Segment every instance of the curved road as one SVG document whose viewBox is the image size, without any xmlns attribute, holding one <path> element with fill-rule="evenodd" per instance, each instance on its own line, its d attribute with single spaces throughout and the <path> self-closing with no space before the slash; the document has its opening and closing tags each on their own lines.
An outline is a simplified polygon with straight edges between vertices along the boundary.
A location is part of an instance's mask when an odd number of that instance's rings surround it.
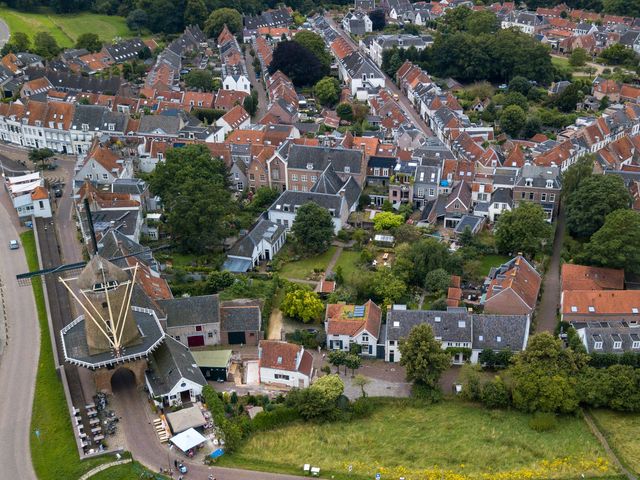
<svg viewBox="0 0 640 480">
<path fill-rule="evenodd" d="M 8 322 L 8 341 L 0 358 L 0 437 L 0 463 L 2 470 L 2 478 L 37 480 L 30 459 L 31 457 L 29 443 L 32 402 L 35 389 L 35 380 L 39 351 L 40 335 L 32 289 L 28 287 L 19 287 L 15 279 L 16 274 L 28 271 L 23 249 L 9 251 L 8 240 L 20 238 L 12 219 L 15 213 L 7 210 L 7 195 L 3 188 L 0 197 L 4 197 L 0 205 L 0 273 Z"/>
<path fill-rule="evenodd" d="M 10 31 L 8 26 L 4 20 L 0 19 L 0 47 L 1 47 L 6 43 L 9 41 L 10 35 Z"/>
</svg>

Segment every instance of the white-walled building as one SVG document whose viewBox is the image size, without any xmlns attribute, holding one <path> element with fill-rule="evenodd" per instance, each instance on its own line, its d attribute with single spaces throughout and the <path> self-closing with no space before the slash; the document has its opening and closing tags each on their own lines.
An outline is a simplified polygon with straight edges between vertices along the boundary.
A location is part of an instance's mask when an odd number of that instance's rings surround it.
<svg viewBox="0 0 640 480">
<path fill-rule="evenodd" d="M 286 342 L 267 340 L 262 340 L 259 344 L 258 355 L 259 353 L 259 371 L 260 383 L 281 385 L 293 388 L 305 388 L 309 386 L 313 375 L 313 356 L 300 345 L 292 344 Z"/>
</svg>

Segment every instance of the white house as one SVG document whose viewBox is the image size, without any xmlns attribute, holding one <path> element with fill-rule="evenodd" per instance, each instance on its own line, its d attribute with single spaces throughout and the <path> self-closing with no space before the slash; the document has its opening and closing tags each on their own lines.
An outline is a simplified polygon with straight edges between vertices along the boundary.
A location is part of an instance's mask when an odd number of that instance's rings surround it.
<svg viewBox="0 0 640 480">
<path fill-rule="evenodd" d="M 359 91 L 377 87 L 383 88 L 385 85 L 385 77 L 378 67 L 374 64 L 372 60 L 365 56 L 359 51 L 355 51 L 343 58 L 339 64 L 339 75 L 342 80 L 349 85 L 352 96 L 356 96 Z"/>
<path fill-rule="evenodd" d="M 244 129 L 250 126 L 250 114 L 240 105 L 236 105 L 221 117 L 215 121 L 215 125 L 223 130 L 221 131 L 215 131 L 215 137 L 217 142 L 222 142 L 227 134 L 233 130 Z M 218 140 L 220 133 L 222 137 L 222 140 Z"/>
<path fill-rule="evenodd" d="M 341 350 L 347 352 L 351 351 L 351 345 L 359 345 L 363 355 L 376 357 L 378 341 L 380 334 L 382 311 L 373 301 L 370 300 L 363 305 L 331 304 L 327 305 L 325 317 L 326 342 L 329 350 Z"/>
<path fill-rule="evenodd" d="M 170 407 L 187 403 L 195 402 L 202 393 L 202 388 L 208 383 L 197 365 L 189 349 L 183 344 L 166 335 L 163 344 L 149 357 L 148 368 L 145 373 L 145 381 L 150 396 L 157 406 Z"/>
<path fill-rule="evenodd" d="M 399 346 L 400 341 L 408 336 L 412 328 L 423 323 L 431 326 L 436 339 L 441 342 L 442 350 L 452 349 L 452 364 L 461 364 L 467 361 L 477 363 L 480 352 L 485 349 L 491 349 L 497 352 L 502 350 L 521 351 L 526 348 L 530 326 L 530 315 L 508 315 L 470 314 L 463 308 L 451 308 L 445 311 L 407 310 L 405 306 L 394 306 L 387 314 L 385 342 L 385 360 L 389 362 L 399 362 L 401 357 Z"/>
<path fill-rule="evenodd" d="M 104 185 L 109 185 L 119 178 L 133 178 L 133 172 L 132 162 L 126 160 L 109 148 L 100 144 L 100 143 L 94 140 L 94 145 L 86 156 L 83 163 L 76 169 L 75 181 L 81 185 L 86 179 L 95 184 Z"/>
<path fill-rule="evenodd" d="M 260 383 L 281 385 L 293 388 L 305 388 L 309 386 L 313 372 L 313 356 L 300 345 L 292 344 L 286 342 L 267 340 L 261 340 L 259 344 L 258 352 L 259 356 L 259 371 Z"/>
<path fill-rule="evenodd" d="M 250 93 L 251 89 L 251 84 L 246 71 L 223 69 L 225 71 L 223 77 L 223 82 L 222 82 L 224 90 L 232 90 Z"/>
<path fill-rule="evenodd" d="M 44 180 L 39 172 L 35 172 L 19 176 L 5 178 L 5 186 L 10 196 L 13 205 L 19 217 L 23 218 L 32 216 L 43 218 L 52 218 L 52 213 L 50 203 L 49 194 L 44 185 Z"/>
<path fill-rule="evenodd" d="M 282 247 L 286 240 L 286 229 L 282 224 L 278 224 L 262 218 L 253 229 L 244 237 L 234 244 L 227 254 L 227 259 L 224 264 L 223 269 L 238 273 L 245 272 L 256 266 L 262 261 L 267 261 L 272 260 L 277 253 Z"/>
<path fill-rule="evenodd" d="M 363 11 L 353 11 L 355 12 L 350 12 L 342 19 L 342 25 L 345 31 L 355 35 L 364 35 L 365 33 L 372 32 L 372 22 L 368 15 Z"/>
</svg>

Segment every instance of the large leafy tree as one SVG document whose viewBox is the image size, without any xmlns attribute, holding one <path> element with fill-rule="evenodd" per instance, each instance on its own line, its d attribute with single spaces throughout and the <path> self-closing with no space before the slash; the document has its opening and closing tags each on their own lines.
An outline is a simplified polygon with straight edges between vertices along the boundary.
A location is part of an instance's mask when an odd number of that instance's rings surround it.
<svg viewBox="0 0 640 480">
<path fill-rule="evenodd" d="M 396 228 L 400 226 L 404 223 L 404 219 L 403 215 L 397 214 L 390 212 L 379 212 L 374 218 L 374 228 L 376 231 L 391 230 Z"/>
<path fill-rule="evenodd" d="M 616 210 L 630 207 L 631 198 L 621 177 L 614 175 L 596 175 L 586 178 L 574 192 L 567 199 L 567 226 L 571 235 L 582 238 L 588 238 L 602 227 L 608 214 Z"/>
<path fill-rule="evenodd" d="M 23 32 L 15 32 L 11 34 L 10 39 L 3 47 L 0 53 L 3 56 L 11 52 L 15 53 L 29 51 L 31 44 L 31 42 L 27 34 Z"/>
<path fill-rule="evenodd" d="M 443 268 L 449 271 L 453 271 L 455 266 L 452 261 L 451 255 L 446 245 L 431 237 L 409 244 L 402 244 L 396 248 L 396 261 L 393 267 L 393 273 L 410 285 L 424 287 L 427 273 L 438 268 Z"/>
<path fill-rule="evenodd" d="M 517 137 L 524 127 L 526 120 L 526 113 L 519 105 L 510 105 L 505 108 L 500 116 L 500 120 L 499 121 L 501 129 L 512 137 Z"/>
<path fill-rule="evenodd" d="M 213 76 L 209 71 L 205 70 L 200 70 L 194 69 L 185 75 L 184 80 L 187 87 L 195 89 L 199 89 L 205 91 L 213 91 Z"/>
<path fill-rule="evenodd" d="M 594 159 L 594 155 L 586 155 L 581 157 L 562 174 L 562 194 L 565 199 L 570 197 L 572 193 L 578 189 L 582 182 L 593 175 Z"/>
<path fill-rule="evenodd" d="M 302 30 L 297 33 L 293 39 L 294 41 L 311 51 L 321 62 L 325 68 L 330 67 L 331 61 L 331 56 L 322 37 L 316 33 L 308 30 Z"/>
<path fill-rule="evenodd" d="M 622 268 L 631 273 L 640 273 L 640 213 L 626 209 L 621 209 L 608 214 L 603 225 L 592 237 L 590 241 L 585 247 L 581 260 L 594 265 L 613 268 Z"/>
<path fill-rule="evenodd" d="M 334 77 L 324 77 L 315 84 L 314 89 L 314 94 L 321 105 L 332 106 L 339 100 L 340 88 L 338 80 Z"/>
<path fill-rule="evenodd" d="M 305 323 L 316 321 L 321 317 L 324 307 L 317 294 L 305 288 L 296 288 L 289 289 L 282 302 L 280 308 L 285 315 Z"/>
<path fill-rule="evenodd" d="M 46 59 L 50 59 L 58 55 L 61 50 L 53 36 L 47 32 L 37 32 L 34 38 L 34 53 L 39 55 Z"/>
<path fill-rule="evenodd" d="M 521 202 L 519 206 L 511 211 L 504 212 L 497 221 L 495 234 L 496 242 L 499 251 L 506 254 L 514 254 L 520 252 L 531 258 L 542 251 L 544 246 L 545 242 L 549 240 L 551 233 L 551 226 L 545 219 L 544 211 L 540 205 L 530 202 Z"/>
<path fill-rule="evenodd" d="M 432 390 L 437 389 L 439 380 L 441 375 L 451 364 L 451 356 L 442 349 L 440 342 L 435 339 L 431 326 L 427 324 L 421 324 L 412 328 L 407 338 L 400 341 L 399 347 L 401 355 L 400 363 L 405 367 L 406 371 L 407 380 L 423 385 Z"/>
<path fill-rule="evenodd" d="M 99 52 L 102 48 L 102 43 L 97 33 L 89 32 L 81 34 L 76 41 L 76 48 L 80 49 L 84 48 L 90 52 Z"/>
<path fill-rule="evenodd" d="M 292 227 L 292 231 L 294 235 L 297 246 L 300 250 L 310 254 L 318 254 L 326 251 L 329 247 L 333 236 L 334 228 L 330 213 L 324 208 L 311 201 L 299 207 Z"/>
<path fill-rule="evenodd" d="M 184 21 L 185 25 L 197 25 L 203 27 L 205 22 L 207 19 L 208 11 L 204 1 L 202 0 L 187 0 L 187 1 L 184 13 Z"/>
<path fill-rule="evenodd" d="M 586 355 L 564 348 L 561 341 L 548 333 L 541 333 L 530 338 L 526 350 L 516 355 L 513 360 L 514 364 L 509 370 L 510 376 L 513 383 L 512 392 L 514 406 L 518 409 L 527 412 L 550 412 L 567 413 L 574 412 L 578 407 L 579 398 L 576 390 L 577 376 L 581 369 L 585 366 L 588 359 Z"/>
<path fill-rule="evenodd" d="M 235 34 L 241 31 L 242 27 L 242 17 L 238 10 L 231 8 L 219 8 L 213 11 L 206 20 L 204 31 L 210 37 L 217 38 L 222 31 L 225 24 L 230 31 Z"/>
<path fill-rule="evenodd" d="M 306 86 L 313 85 L 329 73 L 329 68 L 323 64 L 313 52 L 299 43 L 292 41 L 282 41 L 277 44 L 273 54 L 272 60 L 269 66 L 269 72 L 272 74 L 279 70 L 289 77 L 296 86 Z"/>
<path fill-rule="evenodd" d="M 369 17 L 372 23 L 372 31 L 376 31 L 384 29 L 386 24 L 385 11 L 382 9 L 376 9 L 369 12 Z"/>
<path fill-rule="evenodd" d="M 428 291 L 434 293 L 445 292 L 448 288 L 450 284 L 451 280 L 451 276 L 445 269 L 440 268 L 431 271 L 426 275 L 425 285 Z"/>
<path fill-rule="evenodd" d="M 228 185 L 228 171 L 222 160 L 212 158 L 208 149 L 202 145 L 192 145 L 181 148 L 168 149 L 166 156 L 166 161 L 159 164 L 149 180 L 152 193 L 160 196 L 167 212 L 167 221 L 173 239 L 181 250 L 187 252 L 202 253 L 218 245 L 230 231 L 229 215 L 235 208 Z"/>
</svg>

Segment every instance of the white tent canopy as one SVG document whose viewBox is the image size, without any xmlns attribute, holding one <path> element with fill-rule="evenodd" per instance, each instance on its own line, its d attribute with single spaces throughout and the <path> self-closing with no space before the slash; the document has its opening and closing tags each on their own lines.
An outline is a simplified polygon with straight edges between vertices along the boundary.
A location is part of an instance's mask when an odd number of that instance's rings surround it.
<svg viewBox="0 0 640 480">
<path fill-rule="evenodd" d="M 27 183 L 22 183 L 9 186 L 9 189 L 12 194 L 24 193 L 33 191 L 36 187 L 41 186 L 41 182 L 39 179 L 38 181 Z"/>
<path fill-rule="evenodd" d="M 38 172 L 35 172 L 19 176 L 7 177 L 8 182 L 11 184 L 30 182 L 41 179 L 40 178 L 40 173 Z"/>
<path fill-rule="evenodd" d="M 195 429 L 191 428 L 179 434 L 174 436 L 170 439 L 171 443 L 172 443 L 182 451 L 185 452 L 207 441 L 207 439 Z"/>
</svg>

